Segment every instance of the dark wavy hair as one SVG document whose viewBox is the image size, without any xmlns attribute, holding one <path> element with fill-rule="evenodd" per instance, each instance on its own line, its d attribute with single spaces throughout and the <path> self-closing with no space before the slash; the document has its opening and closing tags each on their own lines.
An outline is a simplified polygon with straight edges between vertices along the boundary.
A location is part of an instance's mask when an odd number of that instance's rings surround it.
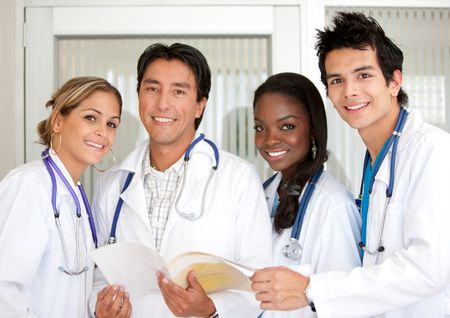
<svg viewBox="0 0 450 318">
<path fill-rule="evenodd" d="M 319 67 L 323 84 L 328 88 L 326 78 L 325 60 L 328 53 L 335 49 L 346 48 L 365 50 L 369 47 L 375 51 L 377 56 L 377 60 L 387 84 L 392 80 L 394 71 L 398 70 L 402 71 L 403 58 L 403 54 L 399 47 L 389 38 L 386 36 L 384 31 L 377 21 L 372 17 L 368 17 L 359 12 L 338 12 L 336 16 L 332 19 L 333 26 L 329 27 L 325 27 L 323 31 L 317 30 L 317 41 L 315 46 L 319 60 Z M 397 99 L 400 106 L 406 106 L 408 103 L 408 97 L 405 91 L 400 88 Z"/>
<path fill-rule="evenodd" d="M 288 180 L 289 192 L 294 194 L 287 195 L 282 199 L 274 217 L 274 229 L 279 233 L 284 229 L 292 226 L 296 216 L 299 205 L 298 199 L 301 192 L 306 183 L 311 179 L 314 174 L 323 168 L 323 163 L 327 161 L 327 125 L 325 109 L 323 101 L 319 92 L 315 86 L 309 79 L 302 75 L 295 73 L 281 73 L 271 76 L 255 90 L 253 105 L 254 110 L 260 98 L 265 94 L 276 93 L 281 94 L 296 102 L 299 108 L 306 112 L 309 118 L 311 135 L 314 138 L 317 149 L 316 157 L 314 159 L 311 151 L 304 161 L 297 161 L 295 172 L 291 179 Z"/>
<path fill-rule="evenodd" d="M 198 50 L 190 45 L 179 43 L 175 43 L 169 46 L 161 43 L 157 43 L 151 45 L 146 48 L 139 58 L 137 66 L 137 92 L 139 93 L 140 88 L 144 73 L 148 66 L 154 61 L 158 59 L 171 60 L 178 60 L 185 64 L 192 72 L 195 78 L 197 89 L 197 102 L 200 102 L 204 97 L 208 99 L 211 86 L 211 71 L 204 55 Z M 198 128 L 202 120 L 204 109 L 200 117 L 195 119 L 195 129 Z"/>
</svg>

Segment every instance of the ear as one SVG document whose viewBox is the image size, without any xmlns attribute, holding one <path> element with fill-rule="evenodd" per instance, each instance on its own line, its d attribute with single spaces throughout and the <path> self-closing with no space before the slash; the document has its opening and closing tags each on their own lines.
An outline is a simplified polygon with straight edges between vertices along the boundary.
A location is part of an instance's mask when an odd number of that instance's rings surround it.
<svg viewBox="0 0 450 318">
<path fill-rule="evenodd" d="M 63 121 L 63 117 L 59 112 L 55 114 L 52 119 L 52 132 L 55 133 L 59 133 L 62 127 Z"/>
<path fill-rule="evenodd" d="M 390 93 L 392 97 L 397 97 L 403 82 L 403 76 L 401 71 L 397 69 L 393 73 L 392 79 L 390 81 L 388 86 L 390 90 Z"/>
<path fill-rule="evenodd" d="M 207 98 L 205 97 L 204 97 L 200 100 L 202 101 L 197 102 L 197 107 L 195 115 L 195 118 L 199 118 L 203 113 L 204 109 L 206 106 L 207 102 Z"/>
</svg>

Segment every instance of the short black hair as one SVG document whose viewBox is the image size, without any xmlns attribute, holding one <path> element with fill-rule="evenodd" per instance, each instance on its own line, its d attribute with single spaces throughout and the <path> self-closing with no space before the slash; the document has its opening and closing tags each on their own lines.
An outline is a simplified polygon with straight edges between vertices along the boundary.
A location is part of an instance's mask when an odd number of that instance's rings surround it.
<svg viewBox="0 0 450 318">
<path fill-rule="evenodd" d="M 204 98 L 208 99 L 211 86 L 211 71 L 204 55 L 198 50 L 190 45 L 179 43 L 175 43 L 169 46 L 161 43 L 157 43 L 149 46 L 145 49 L 139 58 L 137 66 L 137 92 L 139 93 L 140 88 L 144 73 L 148 66 L 157 59 L 172 60 L 179 60 L 189 67 L 195 78 L 197 89 L 197 102 L 200 102 Z M 203 116 L 203 112 L 200 117 L 195 120 L 195 129 L 197 129 L 201 122 Z"/>
<path fill-rule="evenodd" d="M 277 74 L 271 76 L 257 88 L 254 95 L 253 106 L 254 111 L 259 100 L 263 95 L 277 93 L 282 95 L 292 100 L 306 113 L 309 118 L 311 135 L 316 145 L 317 149 L 315 159 L 311 151 L 305 159 L 296 163 L 296 170 L 291 180 L 289 180 L 289 188 L 293 187 L 297 189 L 298 194 L 286 196 L 280 203 L 274 218 L 274 228 L 279 233 L 284 229 L 292 226 L 299 206 L 298 199 L 302 189 L 305 185 L 319 170 L 323 168 L 323 163 L 327 161 L 327 123 L 324 103 L 318 90 L 314 84 L 306 77 L 301 74 L 286 72 Z"/>
<path fill-rule="evenodd" d="M 386 35 L 383 29 L 380 25 L 373 17 L 367 16 L 359 12 L 338 12 L 336 16 L 332 19 L 333 26 L 329 27 L 325 27 L 323 31 L 317 30 L 317 41 L 315 46 L 319 60 L 319 67 L 321 74 L 321 79 L 328 90 L 326 78 L 325 60 L 328 53 L 335 49 L 348 48 L 363 50 L 369 47 L 375 51 L 377 56 L 377 60 L 387 84 L 392 80 L 394 71 L 398 70 L 402 71 L 403 58 L 403 54 L 399 47 L 389 38 Z M 400 88 L 397 99 L 400 106 L 406 106 L 408 103 L 408 97 L 405 91 Z"/>
</svg>

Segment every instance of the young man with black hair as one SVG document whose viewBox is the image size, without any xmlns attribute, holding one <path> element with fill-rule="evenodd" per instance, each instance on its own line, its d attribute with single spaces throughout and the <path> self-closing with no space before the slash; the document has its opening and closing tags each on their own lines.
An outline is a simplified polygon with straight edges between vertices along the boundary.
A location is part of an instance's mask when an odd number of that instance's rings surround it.
<svg viewBox="0 0 450 318">
<path fill-rule="evenodd" d="M 97 214 L 100 243 L 108 240 L 118 199 L 123 198 L 123 204 L 117 225 L 116 242 L 138 242 L 156 248 L 166 261 L 184 252 L 196 251 L 214 254 L 255 268 L 271 263 L 271 226 L 261 182 L 254 167 L 240 158 L 223 151 L 215 151 L 210 141 L 196 134 L 207 102 L 211 85 L 211 73 L 205 57 L 196 49 L 188 45 L 176 43 L 169 46 L 162 44 L 151 45 L 141 55 L 138 62 L 138 90 L 140 116 L 150 138 L 137 146 L 127 158 L 99 180 L 94 197 L 94 210 Z M 251 294 L 230 290 L 207 295 L 195 277 L 195 272 L 189 272 L 187 276 L 188 288 L 182 288 L 160 273 L 157 278 L 161 291 L 146 296 L 139 300 L 130 298 L 133 317 L 246 317 L 258 313 L 258 307 Z M 122 317 L 120 307 L 114 307 L 114 288 L 107 287 L 97 295 L 101 300 L 95 310 L 97 317 Z M 107 284 L 96 270 L 96 284 L 102 287 Z M 122 190 L 130 172 L 133 176 L 126 190 Z M 190 161 L 184 161 L 186 153 Z"/>
<path fill-rule="evenodd" d="M 322 80 L 326 87 L 328 96 L 342 119 L 359 133 L 367 148 L 361 197 L 362 239 L 363 267 L 347 272 L 326 272 L 306 277 L 299 274 L 295 277 L 286 275 L 284 279 L 273 277 L 271 268 L 258 271 L 254 278 L 254 286 L 263 309 L 286 310 L 311 305 L 320 317 L 378 317 L 401 318 L 450 317 L 450 213 L 447 201 L 450 191 L 450 172 L 447 161 L 450 156 L 450 135 L 438 128 L 423 122 L 418 112 L 405 109 L 408 99 L 406 94 L 401 88 L 403 81 L 402 69 L 403 53 L 386 35 L 376 20 L 359 13 L 346 13 L 340 12 L 333 20 L 334 25 L 318 32 L 316 45 Z"/>
</svg>

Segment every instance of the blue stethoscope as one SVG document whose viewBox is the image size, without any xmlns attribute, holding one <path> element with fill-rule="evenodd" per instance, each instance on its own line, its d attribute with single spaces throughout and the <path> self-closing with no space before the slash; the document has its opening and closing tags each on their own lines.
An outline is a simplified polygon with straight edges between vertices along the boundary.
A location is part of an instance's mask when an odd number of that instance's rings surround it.
<svg viewBox="0 0 450 318">
<path fill-rule="evenodd" d="M 219 164 L 219 152 L 217 146 L 210 140 L 205 138 L 204 134 L 200 134 L 189 146 L 184 154 L 183 169 L 183 177 L 181 187 L 174 205 L 175 209 L 179 215 L 189 220 L 197 220 L 204 214 L 206 195 L 211 180 Z M 195 211 L 189 212 L 182 211 L 178 206 L 180 198 L 183 194 L 187 177 L 189 160 L 192 158 L 191 154 L 194 147 L 202 140 L 206 142 L 212 149 L 214 153 L 214 157 L 215 161 L 212 166 L 208 179 L 203 191 L 201 208 L 200 213 Z M 119 217 L 123 203 L 123 200 L 120 196 L 117 204 L 114 215 L 109 238 L 107 243 L 112 244 L 117 242 L 116 234 L 116 230 Z M 129 172 L 122 189 L 121 194 L 127 189 L 133 178 L 135 173 L 133 172 Z"/>
<path fill-rule="evenodd" d="M 307 207 L 309 203 L 313 193 L 316 185 L 323 171 L 323 165 L 320 170 L 316 172 L 308 183 L 303 195 L 302 195 L 295 219 L 288 244 L 284 247 L 283 252 L 284 256 L 293 260 L 300 260 L 302 252 L 302 247 L 299 242 L 299 239 L 303 222 Z M 277 202 L 277 198 L 276 197 L 272 210 L 271 215 L 272 219 L 275 215 L 278 206 Z M 272 182 L 276 175 L 275 175 L 265 181 L 263 185 L 264 189 Z"/>
<path fill-rule="evenodd" d="M 402 133 L 408 114 L 405 108 L 401 107 L 399 116 L 396 123 L 393 133 L 385 143 L 382 150 L 376 159 L 373 168 L 371 178 L 370 178 L 368 191 L 369 195 L 369 204 L 375 177 L 390 149 L 392 146 L 392 152 L 390 166 L 390 177 L 388 186 L 386 190 L 386 199 L 382 220 L 382 225 L 378 240 L 377 248 L 371 250 L 366 245 L 367 210 L 362 212 L 362 241 L 358 244 L 365 252 L 372 255 L 383 252 L 385 249 L 382 242 L 382 238 L 385 224 L 387 208 L 390 202 L 392 196 L 395 179 L 395 164 L 399 139 Z M 368 151 L 366 151 L 364 162 L 363 173 L 360 189 L 359 197 L 355 201 L 361 213 L 361 207 L 363 198 L 364 182 L 366 175 L 366 171 L 369 167 L 370 163 L 370 155 Z"/>
<path fill-rule="evenodd" d="M 40 154 L 50 176 L 52 184 L 52 204 L 55 220 L 64 254 L 65 264 L 65 268 L 61 266 L 57 268 L 68 275 L 78 275 L 84 272 L 89 268 L 85 265 L 81 265 L 80 240 L 79 236 L 81 231 L 81 207 L 78 198 L 70 184 L 49 154 L 49 149 L 47 148 Z M 74 201 L 76 206 L 76 214 L 77 218 L 76 225 L 76 259 L 73 267 L 69 265 L 69 260 L 66 243 L 59 218 L 60 214 L 56 205 L 57 187 L 56 177 L 54 171 L 60 178 L 68 190 Z M 86 194 L 80 182 L 77 185 L 81 194 L 82 198 L 88 217 L 92 237 L 96 248 L 98 243 L 95 225 L 89 203 Z"/>
</svg>

